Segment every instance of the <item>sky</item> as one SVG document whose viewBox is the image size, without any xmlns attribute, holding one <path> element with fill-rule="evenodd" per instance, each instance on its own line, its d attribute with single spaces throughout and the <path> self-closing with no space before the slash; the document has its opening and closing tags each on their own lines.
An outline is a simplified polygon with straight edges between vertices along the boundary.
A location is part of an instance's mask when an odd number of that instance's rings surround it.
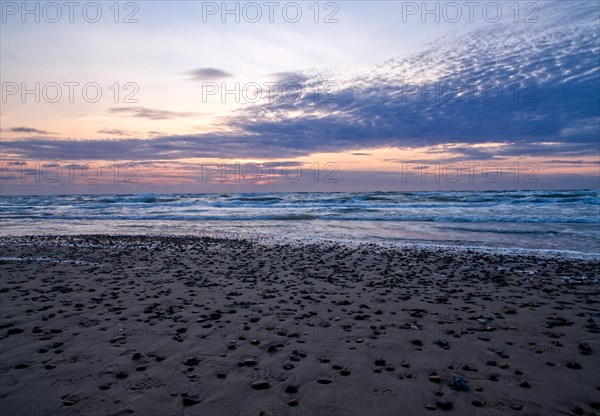
<svg viewBox="0 0 600 416">
<path fill-rule="evenodd" d="M 600 116 L 600 4 L 596 1 L 437 1 L 161 2 L 1 2 L 0 71 L 2 86 L 0 117 L 1 193 L 6 194 L 180 192 L 366 191 L 454 189 L 558 189 L 599 188 Z"/>
</svg>

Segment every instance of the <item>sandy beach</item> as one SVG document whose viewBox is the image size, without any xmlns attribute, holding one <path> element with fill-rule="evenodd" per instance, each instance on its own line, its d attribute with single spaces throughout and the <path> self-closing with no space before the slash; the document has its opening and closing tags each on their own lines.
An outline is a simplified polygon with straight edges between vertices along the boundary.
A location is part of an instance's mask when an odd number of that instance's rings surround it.
<svg viewBox="0 0 600 416">
<path fill-rule="evenodd" d="M 0 290 L 1 415 L 228 415 L 401 416 L 431 414 L 466 415 L 600 415 L 599 328 L 599 269 L 597 260 L 435 248 L 388 248 L 369 245 L 324 243 L 286 244 L 219 238 L 74 236 L 70 237 L 1 237 Z"/>
</svg>

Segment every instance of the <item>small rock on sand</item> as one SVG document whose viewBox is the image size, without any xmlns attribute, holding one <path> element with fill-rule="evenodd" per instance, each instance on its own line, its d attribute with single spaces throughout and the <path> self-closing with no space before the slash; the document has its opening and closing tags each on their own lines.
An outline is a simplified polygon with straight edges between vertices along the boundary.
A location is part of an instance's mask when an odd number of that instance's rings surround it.
<svg viewBox="0 0 600 416">
<path fill-rule="evenodd" d="M 263 390 L 271 388 L 270 387 L 270 383 L 266 380 L 262 379 L 252 383 L 251 386 L 254 389 L 259 390 Z"/>
</svg>

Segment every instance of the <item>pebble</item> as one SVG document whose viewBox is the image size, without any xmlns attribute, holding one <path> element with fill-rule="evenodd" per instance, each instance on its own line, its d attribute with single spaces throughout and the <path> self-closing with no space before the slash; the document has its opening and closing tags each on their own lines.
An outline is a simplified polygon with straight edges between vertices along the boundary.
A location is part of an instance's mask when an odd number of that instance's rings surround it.
<svg viewBox="0 0 600 416">
<path fill-rule="evenodd" d="M 256 381 L 251 384 L 251 388 L 258 390 L 262 390 L 269 389 L 270 387 L 270 383 L 266 380 L 263 379 Z"/>
<path fill-rule="evenodd" d="M 453 407 L 453 403 L 450 401 L 437 401 L 436 403 L 436 407 L 442 410 L 451 410 Z"/>
<path fill-rule="evenodd" d="M 7 331 L 7 336 L 16 335 L 24 332 L 24 330 L 20 328 L 12 328 Z"/>
<path fill-rule="evenodd" d="M 522 410 L 523 406 L 518 404 L 513 404 L 509 407 L 511 407 L 511 409 L 519 411 L 520 410 Z"/>
<path fill-rule="evenodd" d="M 458 376 L 460 377 L 454 377 L 454 379 L 449 383 L 449 387 L 453 390 L 458 391 L 468 391 L 470 387 L 468 382 L 465 378 Z"/>
<path fill-rule="evenodd" d="M 184 406 L 192 406 L 200 403 L 201 402 L 200 398 L 196 395 L 191 395 L 193 396 L 186 395 L 182 400 Z"/>
<path fill-rule="evenodd" d="M 436 383 L 439 383 L 441 379 L 442 378 L 438 375 L 434 373 L 435 374 L 430 375 L 429 377 L 429 381 Z"/>
<path fill-rule="evenodd" d="M 583 415 L 584 413 L 583 409 L 581 407 L 577 406 L 573 407 L 570 411 L 576 415 Z"/>
<path fill-rule="evenodd" d="M 191 358 L 189 358 L 183 363 L 187 366 L 195 366 L 199 364 L 200 362 L 201 361 L 197 358 L 193 357 Z"/>
<path fill-rule="evenodd" d="M 592 351 L 591 347 L 587 343 L 583 342 L 580 342 L 578 347 L 582 355 L 589 355 Z"/>
<path fill-rule="evenodd" d="M 439 340 L 437 341 L 435 341 L 434 344 L 437 345 L 446 350 L 450 349 L 449 343 L 447 341 Z"/>
</svg>

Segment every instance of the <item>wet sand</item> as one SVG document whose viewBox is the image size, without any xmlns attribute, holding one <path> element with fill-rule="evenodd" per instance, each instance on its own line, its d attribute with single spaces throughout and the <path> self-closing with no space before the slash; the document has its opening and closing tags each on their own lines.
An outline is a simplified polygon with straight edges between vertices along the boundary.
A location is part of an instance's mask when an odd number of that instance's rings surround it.
<svg viewBox="0 0 600 416">
<path fill-rule="evenodd" d="M 2 415 L 236 415 L 289 416 L 528 415 L 600 415 L 600 273 L 598 260 L 434 248 L 388 248 L 371 245 L 343 245 L 332 243 L 285 244 L 219 238 L 82 236 L 78 237 L 0 237 L 0 410 Z"/>
</svg>

